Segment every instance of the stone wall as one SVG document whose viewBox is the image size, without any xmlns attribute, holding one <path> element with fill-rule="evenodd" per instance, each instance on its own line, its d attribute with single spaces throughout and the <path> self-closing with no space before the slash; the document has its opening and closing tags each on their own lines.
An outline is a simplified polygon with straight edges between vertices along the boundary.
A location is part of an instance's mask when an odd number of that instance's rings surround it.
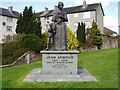
<svg viewBox="0 0 120 90">
<path fill-rule="evenodd" d="M 91 51 L 98 50 L 97 46 L 95 45 L 93 46 L 81 46 L 78 50 L 81 52 Z"/>
<path fill-rule="evenodd" d="M 106 35 L 101 36 L 103 37 L 103 45 L 102 49 L 113 48 L 119 47 L 118 46 L 118 38 L 112 36 Z"/>
</svg>

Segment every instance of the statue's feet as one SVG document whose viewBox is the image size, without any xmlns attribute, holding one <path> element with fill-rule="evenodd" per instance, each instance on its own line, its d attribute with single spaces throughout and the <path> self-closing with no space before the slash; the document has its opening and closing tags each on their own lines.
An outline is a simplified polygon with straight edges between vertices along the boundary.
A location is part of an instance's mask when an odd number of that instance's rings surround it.
<svg viewBox="0 0 120 90">
<path fill-rule="evenodd" d="M 52 49 L 54 51 L 58 51 L 56 49 Z"/>
<path fill-rule="evenodd" d="M 46 48 L 46 50 L 49 50 L 49 48 Z"/>
<path fill-rule="evenodd" d="M 68 51 L 68 49 L 65 50 Z"/>
</svg>

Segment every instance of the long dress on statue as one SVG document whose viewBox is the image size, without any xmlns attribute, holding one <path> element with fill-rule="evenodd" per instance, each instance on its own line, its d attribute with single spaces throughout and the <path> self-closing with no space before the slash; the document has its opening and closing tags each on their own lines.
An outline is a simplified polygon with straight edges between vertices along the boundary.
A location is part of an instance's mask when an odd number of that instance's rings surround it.
<svg viewBox="0 0 120 90">
<path fill-rule="evenodd" d="M 55 29 L 56 31 L 54 35 L 54 45 L 53 45 L 55 50 L 67 50 L 67 33 L 65 21 L 66 23 L 68 21 L 67 16 L 68 15 L 64 12 L 58 9 L 54 14 L 52 20 L 55 24 Z M 62 18 L 58 17 L 59 14 L 60 16 L 61 14 Z"/>
</svg>

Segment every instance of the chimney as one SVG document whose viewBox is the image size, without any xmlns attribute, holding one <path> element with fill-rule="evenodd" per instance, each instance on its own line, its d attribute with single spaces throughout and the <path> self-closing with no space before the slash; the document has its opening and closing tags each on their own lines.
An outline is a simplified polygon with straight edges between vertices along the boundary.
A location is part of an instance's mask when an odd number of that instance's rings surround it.
<svg viewBox="0 0 120 90">
<path fill-rule="evenodd" d="M 86 2 L 87 1 L 83 0 L 83 8 L 86 8 L 87 6 Z"/>
<path fill-rule="evenodd" d="M 8 7 L 9 12 L 13 13 L 12 12 L 13 7 L 11 6 Z"/>
<path fill-rule="evenodd" d="M 45 13 L 48 12 L 48 8 L 46 6 L 45 9 L 44 13 L 45 11 Z"/>
<path fill-rule="evenodd" d="M 54 11 L 57 11 L 57 6 L 55 4 L 54 9 Z"/>
</svg>

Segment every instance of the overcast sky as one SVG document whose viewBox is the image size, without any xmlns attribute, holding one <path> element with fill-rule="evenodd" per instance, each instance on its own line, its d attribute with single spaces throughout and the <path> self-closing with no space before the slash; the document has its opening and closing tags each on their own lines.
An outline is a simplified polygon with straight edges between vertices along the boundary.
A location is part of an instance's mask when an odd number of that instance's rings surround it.
<svg viewBox="0 0 120 90">
<path fill-rule="evenodd" d="M 44 7 L 48 7 L 49 10 L 54 9 L 54 5 L 57 5 L 58 1 L 58 0 L 1 0 L 0 3 L 0 7 L 5 8 L 7 9 L 9 6 L 13 6 L 13 10 L 20 12 L 24 12 L 23 11 L 25 7 L 25 6 L 29 6 L 27 7 L 31 6 L 33 7 L 33 11 L 38 12 L 43 11 L 44 9 Z M 114 31 L 118 32 L 118 1 L 120 1 L 120 0 L 86 0 L 87 5 L 88 4 L 95 3 L 101 3 L 105 14 L 104 19 L 104 27 L 107 27 Z M 82 5 L 83 0 L 59 0 L 62 1 L 63 2 L 65 7 L 69 7 L 78 5 Z"/>
</svg>

